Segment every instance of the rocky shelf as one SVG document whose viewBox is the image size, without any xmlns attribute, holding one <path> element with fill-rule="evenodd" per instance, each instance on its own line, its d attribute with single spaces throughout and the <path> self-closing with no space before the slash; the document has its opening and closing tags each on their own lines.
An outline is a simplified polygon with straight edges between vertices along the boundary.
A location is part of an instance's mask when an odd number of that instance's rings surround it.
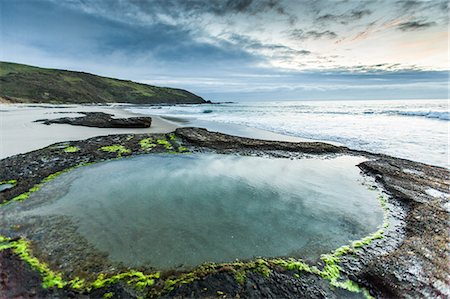
<svg viewBox="0 0 450 299">
<path fill-rule="evenodd" d="M 45 183 L 63 172 L 85 164 L 141 154 L 166 153 L 180 154 L 191 152 L 201 153 L 210 152 L 228 154 L 293 158 L 345 155 L 365 156 L 368 160 L 358 165 L 362 172 L 374 178 L 384 194 L 380 201 L 385 211 L 384 223 L 380 230 L 371 235 L 339 248 L 312 264 L 291 258 L 259 258 L 247 261 L 238 261 L 222 264 L 207 264 L 190 271 L 153 272 L 140 269 L 130 269 L 100 274 L 96 280 L 89 281 L 75 278 L 66 273 L 60 273 L 57 265 L 40 256 L 33 255 L 33 246 L 18 235 L 0 236 L 0 294 L 10 297 L 93 298 L 135 298 L 139 297 L 182 298 L 226 297 L 249 298 L 337 298 L 358 296 L 386 298 L 450 297 L 449 244 L 448 223 L 450 206 L 448 193 L 450 186 L 448 169 L 372 153 L 352 150 L 347 148 L 316 142 L 296 143 L 258 140 L 227 135 L 196 128 L 181 128 L 170 134 L 144 134 L 112 135 L 55 144 L 42 149 L 0 160 L 0 183 L 12 186 L 0 192 L 0 204 L 7 204 L 12 201 L 25 200 Z"/>
</svg>

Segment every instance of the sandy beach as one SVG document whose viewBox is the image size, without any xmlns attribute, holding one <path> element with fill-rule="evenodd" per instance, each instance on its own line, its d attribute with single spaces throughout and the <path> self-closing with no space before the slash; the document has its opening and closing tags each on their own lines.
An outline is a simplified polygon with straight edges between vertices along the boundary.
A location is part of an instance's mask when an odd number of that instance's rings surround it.
<svg viewBox="0 0 450 299">
<path fill-rule="evenodd" d="M 34 122 L 40 119 L 50 119 L 64 117 L 70 117 L 83 116 L 79 112 L 103 112 L 111 114 L 115 117 L 122 118 L 140 116 L 139 114 L 132 113 L 120 108 L 112 106 L 93 106 L 71 105 L 36 105 L 14 104 L 0 104 L 0 159 L 14 155 L 36 150 L 57 142 L 80 140 L 96 136 L 101 136 L 113 134 L 140 133 L 166 133 L 174 131 L 178 126 L 175 122 L 163 119 L 157 116 L 152 116 L 152 124 L 150 128 L 136 129 L 108 128 L 98 128 L 60 124 L 47 125 Z"/>
<path fill-rule="evenodd" d="M 253 138 L 265 140 L 298 142 L 319 141 L 315 140 L 284 135 L 241 125 L 219 123 L 197 120 L 188 120 L 181 118 L 142 114 L 127 110 L 126 106 L 64 105 L 36 104 L 0 104 L 0 159 L 19 154 L 39 149 L 58 142 L 81 140 L 97 136 L 104 136 L 114 134 L 123 134 L 132 133 L 136 134 L 153 133 L 166 133 L 174 131 L 178 127 L 190 126 L 206 128 L 209 130 L 242 137 Z M 135 129 L 119 128 L 101 128 L 67 125 L 69 124 L 57 124 L 47 125 L 34 121 L 42 119 L 54 119 L 64 117 L 70 117 L 83 116 L 79 112 L 102 112 L 112 114 L 116 118 L 124 118 L 142 116 L 152 116 L 152 124 L 150 128 Z M 341 145 L 336 142 L 327 142 L 336 145 Z"/>
</svg>

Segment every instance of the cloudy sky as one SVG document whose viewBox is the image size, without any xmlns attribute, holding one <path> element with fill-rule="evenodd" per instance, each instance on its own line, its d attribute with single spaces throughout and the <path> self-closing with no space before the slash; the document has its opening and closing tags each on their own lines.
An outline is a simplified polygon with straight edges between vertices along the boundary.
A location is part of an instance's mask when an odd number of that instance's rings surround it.
<svg viewBox="0 0 450 299">
<path fill-rule="evenodd" d="M 157 85 L 185 88 L 210 100 L 221 100 L 364 99 L 447 98 L 449 61 L 448 46 L 448 17 L 449 9 L 447 1 L 388 0 L 382 1 L 356 0 L 278 0 L 160 0 L 0 0 L 0 59 L 46 67 L 76 70 Z"/>
</svg>

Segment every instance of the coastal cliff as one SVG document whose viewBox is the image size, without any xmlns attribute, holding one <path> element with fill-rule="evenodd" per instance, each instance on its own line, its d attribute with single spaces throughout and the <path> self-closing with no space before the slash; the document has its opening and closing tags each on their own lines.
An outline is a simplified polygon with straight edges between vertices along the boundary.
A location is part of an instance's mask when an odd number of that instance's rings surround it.
<svg viewBox="0 0 450 299">
<path fill-rule="evenodd" d="M 165 87 L 161 87 L 94 75 L 89 73 L 64 70 L 42 68 L 9 62 L 0 62 L 0 102 L 7 103 L 47 103 L 60 104 L 107 103 L 158 104 L 195 104 L 206 103 L 204 99 L 186 90 Z"/>
</svg>

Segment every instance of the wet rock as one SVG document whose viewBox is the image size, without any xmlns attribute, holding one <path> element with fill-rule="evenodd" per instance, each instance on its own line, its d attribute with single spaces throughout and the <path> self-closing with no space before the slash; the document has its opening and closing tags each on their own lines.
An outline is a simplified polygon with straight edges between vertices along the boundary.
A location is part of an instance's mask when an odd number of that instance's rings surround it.
<svg viewBox="0 0 450 299">
<path fill-rule="evenodd" d="M 152 121 L 151 117 L 142 117 L 120 118 L 112 118 L 111 114 L 100 112 L 80 112 L 78 113 L 83 114 L 86 116 L 78 117 L 66 117 L 54 119 L 48 119 L 36 120 L 36 122 L 41 122 L 46 125 L 55 124 L 67 124 L 81 126 L 104 128 L 150 128 Z"/>
</svg>

